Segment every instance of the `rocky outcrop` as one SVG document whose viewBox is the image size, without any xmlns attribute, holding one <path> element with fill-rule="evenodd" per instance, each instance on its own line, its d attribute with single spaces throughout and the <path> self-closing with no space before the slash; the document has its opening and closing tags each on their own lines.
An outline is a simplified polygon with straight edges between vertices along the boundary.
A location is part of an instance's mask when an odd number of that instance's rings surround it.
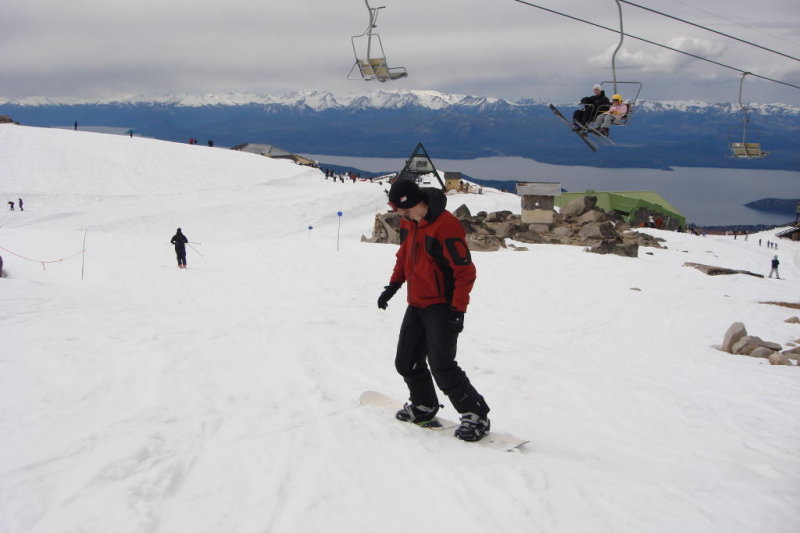
<svg viewBox="0 0 800 533">
<path fill-rule="evenodd" d="M 763 275 L 743 270 L 736 270 L 728 268 L 710 265 L 706 265 L 692 262 L 687 262 L 682 265 L 685 266 L 694 268 L 711 276 L 741 274 L 750 275 L 755 277 L 764 278 Z"/>
<path fill-rule="evenodd" d="M 561 244 L 587 247 L 587 251 L 602 254 L 615 254 L 626 257 L 637 257 L 640 246 L 660 248 L 662 240 L 648 235 L 635 232 L 616 214 L 606 212 L 596 207 L 596 196 L 583 196 L 572 201 L 558 213 L 551 211 L 543 212 L 532 222 L 523 222 L 522 217 L 507 210 L 488 213 L 482 211 L 472 215 L 466 205 L 459 206 L 453 213 L 464 226 L 470 250 L 477 251 L 498 250 L 506 247 L 505 239 L 531 244 Z M 372 237 L 362 236 L 362 242 L 399 242 L 399 217 L 388 222 L 383 219 L 399 216 L 393 213 L 377 215 Z"/>
<path fill-rule="evenodd" d="M 724 336 L 721 348 L 724 351 L 729 353 L 767 359 L 774 365 L 783 365 L 794 366 L 791 360 L 794 356 L 800 355 L 800 349 L 787 350 L 781 353 L 781 345 L 777 343 L 765 341 L 758 337 L 748 335 L 744 324 L 740 322 L 736 322 L 729 327 Z M 797 350 L 795 355 L 793 350 Z"/>
</svg>

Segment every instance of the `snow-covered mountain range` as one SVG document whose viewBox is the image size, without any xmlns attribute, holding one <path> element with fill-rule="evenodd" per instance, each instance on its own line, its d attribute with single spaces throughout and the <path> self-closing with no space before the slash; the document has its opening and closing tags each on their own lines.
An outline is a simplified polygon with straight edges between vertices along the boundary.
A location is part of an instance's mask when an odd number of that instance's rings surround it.
<svg viewBox="0 0 800 533">
<path fill-rule="evenodd" d="M 746 162 L 730 159 L 729 142 L 742 139 L 743 114 L 738 103 L 710 103 L 694 101 L 655 102 L 639 99 L 630 127 L 613 129 L 612 137 L 618 144 L 593 154 L 552 114 L 545 101 L 534 99 L 512 100 L 431 91 L 381 90 L 373 92 L 337 94 L 325 91 L 300 91 L 280 96 L 257 93 L 192 94 L 146 97 L 133 95 L 102 99 L 28 98 L 0 101 L 0 112 L 24 124 L 38 126 L 67 126 L 72 125 L 114 127 L 140 135 L 174 141 L 196 138 L 213 140 L 217 145 L 232 146 L 244 143 L 272 144 L 299 153 L 384 157 L 406 156 L 420 141 L 438 157 L 467 158 L 498 156 L 519 156 L 555 164 L 613 167 L 668 168 L 674 166 L 754 168 L 800 170 L 800 108 L 782 104 L 752 104 L 747 141 L 762 141 L 770 157 Z M 573 101 L 558 104 L 568 117 L 576 106 Z"/>
<path fill-rule="evenodd" d="M 335 109 L 400 109 L 406 107 L 415 107 L 432 110 L 440 110 L 452 107 L 469 107 L 481 110 L 502 108 L 526 107 L 546 104 L 547 100 L 536 98 L 518 100 L 458 94 L 451 94 L 428 90 L 401 90 L 341 93 L 317 90 L 297 91 L 282 95 L 252 92 L 236 92 L 197 94 L 180 94 L 153 96 L 131 95 L 89 99 L 84 98 L 30 97 L 15 99 L 0 98 L 0 105 L 30 106 L 125 105 L 154 104 L 182 107 L 235 106 L 255 105 L 278 106 L 293 108 L 305 108 L 315 111 Z M 663 111 L 695 112 L 712 109 L 724 112 L 740 112 L 740 104 L 733 102 L 712 103 L 700 101 L 654 101 L 642 99 L 638 103 L 640 109 L 654 112 Z M 800 115 L 800 107 L 779 103 L 746 103 L 753 111 L 763 114 L 777 114 Z M 560 102 L 559 105 L 568 106 L 575 102 Z"/>
</svg>

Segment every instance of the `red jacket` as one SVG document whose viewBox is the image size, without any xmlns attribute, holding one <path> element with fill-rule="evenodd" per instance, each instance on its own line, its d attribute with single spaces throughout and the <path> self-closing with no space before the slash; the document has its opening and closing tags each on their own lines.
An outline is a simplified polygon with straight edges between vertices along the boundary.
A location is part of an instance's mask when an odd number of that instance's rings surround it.
<svg viewBox="0 0 800 533">
<path fill-rule="evenodd" d="M 408 282 L 407 291 L 409 304 L 416 307 L 425 307 L 436 304 L 446 304 L 465 313 L 469 300 L 469 295 L 476 278 L 476 270 L 465 240 L 465 231 L 459 220 L 445 209 L 446 197 L 438 190 L 424 190 L 429 208 L 426 218 L 418 223 L 403 219 L 400 226 L 401 244 L 396 256 L 397 260 L 390 281 L 398 283 Z"/>
</svg>

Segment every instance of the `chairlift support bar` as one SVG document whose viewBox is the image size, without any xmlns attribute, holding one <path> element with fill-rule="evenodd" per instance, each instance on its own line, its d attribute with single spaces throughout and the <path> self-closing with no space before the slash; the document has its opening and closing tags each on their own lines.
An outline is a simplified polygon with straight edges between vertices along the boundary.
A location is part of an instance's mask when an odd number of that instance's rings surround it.
<svg viewBox="0 0 800 533">
<path fill-rule="evenodd" d="M 619 21 L 619 36 L 620 34 L 619 42 L 612 55 L 612 66 L 613 88 L 614 94 L 618 93 L 617 92 L 617 87 L 616 66 L 615 62 L 616 60 L 616 56 L 622 45 L 624 40 L 625 32 L 624 34 L 622 11 L 621 5 L 619 0 L 615 0 L 618 9 Z"/>
</svg>

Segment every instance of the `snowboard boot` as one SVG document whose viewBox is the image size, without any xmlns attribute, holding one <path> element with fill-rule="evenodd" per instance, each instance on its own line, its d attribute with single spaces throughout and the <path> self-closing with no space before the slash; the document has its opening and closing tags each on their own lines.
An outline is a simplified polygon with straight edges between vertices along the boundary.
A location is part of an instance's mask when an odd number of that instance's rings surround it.
<svg viewBox="0 0 800 533">
<path fill-rule="evenodd" d="M 472 442 L 480 440 L 488 434 L 490 429 L 490 421 L 486 418 L 480 418 L 480 416 L 474 413 L 463 413 L 460 418 L 460 425 L 455 431 L 454 435 L 461 440 Z"/>
<path fill-rule="evenodd" d="M 430 407 L 419 405 L 415 405 L 411 403 L 405 403 L 404 407 L 396 413 L 396 419 L 406 422 L 411 422 L 423 427 L 432 427 L 440 425 L 435 419 L 435 416 L 439 409 L 439 406 Z"/>
<path fill-rule="evenodd" d="M 608 137 L 609 135 L 609 128 L 604 128 L 606 127 L 600 128 L 601 135 Z"/>
</svg>

